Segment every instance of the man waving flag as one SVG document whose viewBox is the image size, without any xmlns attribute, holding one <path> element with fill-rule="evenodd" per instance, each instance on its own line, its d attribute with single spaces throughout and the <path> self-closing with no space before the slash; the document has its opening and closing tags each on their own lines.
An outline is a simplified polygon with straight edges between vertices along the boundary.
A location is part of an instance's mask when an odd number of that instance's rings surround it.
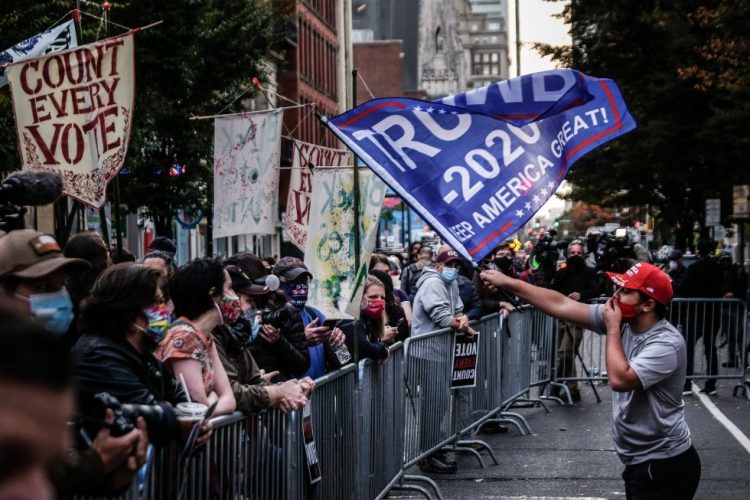
<svg viewBox="0 0 750 500">
<path fill-rule="evenodd" d="M 590 151 L 635 128 L 635 123 L 628 111 L 617 85 L 611 80 L 589 77 L 571 68 L 530 74 L 431 102 L 405 98 L 385 98 L 375 99 L 333 118 L 322 121 L 453 247 L 474 264 L 523 226 L 554 193 L 573 163 Z"/>
</svg>

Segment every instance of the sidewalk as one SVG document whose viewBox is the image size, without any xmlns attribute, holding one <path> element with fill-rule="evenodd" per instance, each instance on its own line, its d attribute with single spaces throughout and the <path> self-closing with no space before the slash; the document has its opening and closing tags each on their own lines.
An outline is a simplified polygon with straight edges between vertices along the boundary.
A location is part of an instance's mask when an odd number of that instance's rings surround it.
<svg viewBox="0 0 750 500">
<path fill-rule="evenodd" d="M 500 465 L 496 467 L 484 452 L 486 468 L 481 468 L 475 459 L 468 456 L 458 456 L 459 472 L 454 475 L 431 475 L 440 486 L 444 499 L 561 498 L 592 498 L 625 499 L 624 484 L 620 476 L 623 467 L 614 452 L 610 432 L 611 404 L 608 386 L 595 386 L 603 402 L 597 403 L 590 387 L 581 385 L 582 401 L 573 407 L 562 407 L 554 403 L 548 404 L 550 414 L 539 408 L 513 409 L 526 417 L 534 434 L 523 436 L 512 426 L 509 434 L 477 436 L 492 446 Z M 686 399 L 687 421 L 703 464 L 701 481 L 696 499 L 746 500 L 750 489 L 750 455 L 710 413 L 695 396 Z M 719 383 L 719 406 L 731 407 L 750 422 L 750 402 L 731 396 L 731 384 Z M 394 491 L 392 497 L 419 498 L 410 493 Z M 412 472 L 420 474 L 416 467 Z"/>
</svg>

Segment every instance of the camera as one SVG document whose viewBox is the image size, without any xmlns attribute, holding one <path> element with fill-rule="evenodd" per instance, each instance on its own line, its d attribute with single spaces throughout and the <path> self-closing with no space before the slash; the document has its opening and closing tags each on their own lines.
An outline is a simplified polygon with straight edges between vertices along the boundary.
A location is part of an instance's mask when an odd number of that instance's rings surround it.
<svg viewBox="0 0 750 500">
<path fill-rule="evenodd" d="M 533 271 L 542 272 L 544 287 L 552 283 L 557 267 L 557 262 L 560 255 L 559 250 L 566 248 L 567 244 L 563 241 L 555 241 L 554 238 L 557 234 L 556 229 L 551 229 L 541 235 L 538 241 L 531 250 L 530 259 L 530 267 Z"/>
<path fill-rule="evenodd" d="M 293 321 L 292 306 L 287 304 L 275 309 L 263 309 L 259 311 L 262 324 L 267 324 L 279 329 L 286 329 L 291 327 Z"/>
<path fill-rule="evenodd" d="M 630 242 L 625 228 L 620 228 L 611 233 L 592 233 L 587 236 L 587 250 L 594 255 L 597 270 L 602 271 L 609 271 L 624 272 L 630 265 L 630 259 L 635 258 L 634 249 Z"/>
<path fill-rule="evenodd" d="M 163 420 L 164 416 L 164 411 L 161 406 L 153 405 L 123 404 L 115 397 L 105 391 L 94 395 L 94 404 L 97 408 L 103 419 L 107 409 L 111 409 L 114 414 L 115 420 L 110 426 L 110 432 L 112 436 L 117 437 L 125 435 L 135 428 L 137 417 L 142 416 L 147 424 L 159 422 Z"/>
</svg>

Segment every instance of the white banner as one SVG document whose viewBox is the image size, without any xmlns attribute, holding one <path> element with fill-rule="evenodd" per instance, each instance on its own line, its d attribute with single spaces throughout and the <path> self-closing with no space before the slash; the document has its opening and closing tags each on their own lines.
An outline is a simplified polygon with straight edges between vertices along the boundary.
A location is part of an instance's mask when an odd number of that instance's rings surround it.
<svg viewBox="0 0 750 500">
<path fill-rule="evenodd" d="M 78 45 L 74 24 L 72 20 L 70 20 L 46 31 L 35 35 L 19 43 L 0 53 L 0 87 L 7 85 L 8 80 L 5 74 L 5 66 L 41 56 L 50 53 L 68 49 Z"/>
<path fill-rule="evenodd" d="M 134 42 L 131 33 L 7 66 L 7 74 L 12 94 L 23 169 L 51 170 L 61 174 L 64 181 L 64 193 L 98 209 L 105 203 L 106 183 L 116 175 L 125 160 L 131 128 L 134 96 Z"/>
<path fill-rule="evenodd" d="M 284 227 L 291 242 L 301 250 L 304 251 L 306 245 L 307 233 L 311 204 L 312 178 L 315 172 L 309 165 L 320 168 L 352 165 L 352 155 L 349 151 L 328 148 L 300 141 L 294 140 L 292 167 L 290 173 L 289 190 L 284 221 Z"/>
<path fill-rule="evenodd" d="M 320 170 L 316 172 L 312 185 L 312 200 L 305 253 L 305 262 L 313 277 L 309 292 L 309 303 L 314 304 L 327 318 L 350 318 L 359 316 L 362 288 L 374 246 L 381 209 L 386 190 L 385 184 L 370 171 L 361 167 L 359 176 L 360 184 L 360 267 L 355 270 L 354 251 L 353 169 Z"/>
<path fill-rule="evenodd" d="M 282 119 L 282 109 L 260 113 L 246 113 L 215 118 L 214 139 L 214 195 L 213 228 L 215 238 L 233 236 L 241 234 L 275 234 L 278 209 L 280 146 Z"/>
</svg>

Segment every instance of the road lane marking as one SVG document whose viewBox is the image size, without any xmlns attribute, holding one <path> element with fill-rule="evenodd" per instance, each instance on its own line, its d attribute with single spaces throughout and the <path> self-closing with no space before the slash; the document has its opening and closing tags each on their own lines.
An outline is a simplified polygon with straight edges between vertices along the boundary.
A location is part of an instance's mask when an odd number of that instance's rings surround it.
<svg viewBox="0 0 750 500">
<path fill-rule="evenodd" d="M 708 410 L 729 432 L 750 455 L 750 440 L 729 418 L 724 415 L 706 394 L 700 393 L 700 388 L 694 383 L 692 383 L 692 389 L 694 393 Z"/>
</svg>

